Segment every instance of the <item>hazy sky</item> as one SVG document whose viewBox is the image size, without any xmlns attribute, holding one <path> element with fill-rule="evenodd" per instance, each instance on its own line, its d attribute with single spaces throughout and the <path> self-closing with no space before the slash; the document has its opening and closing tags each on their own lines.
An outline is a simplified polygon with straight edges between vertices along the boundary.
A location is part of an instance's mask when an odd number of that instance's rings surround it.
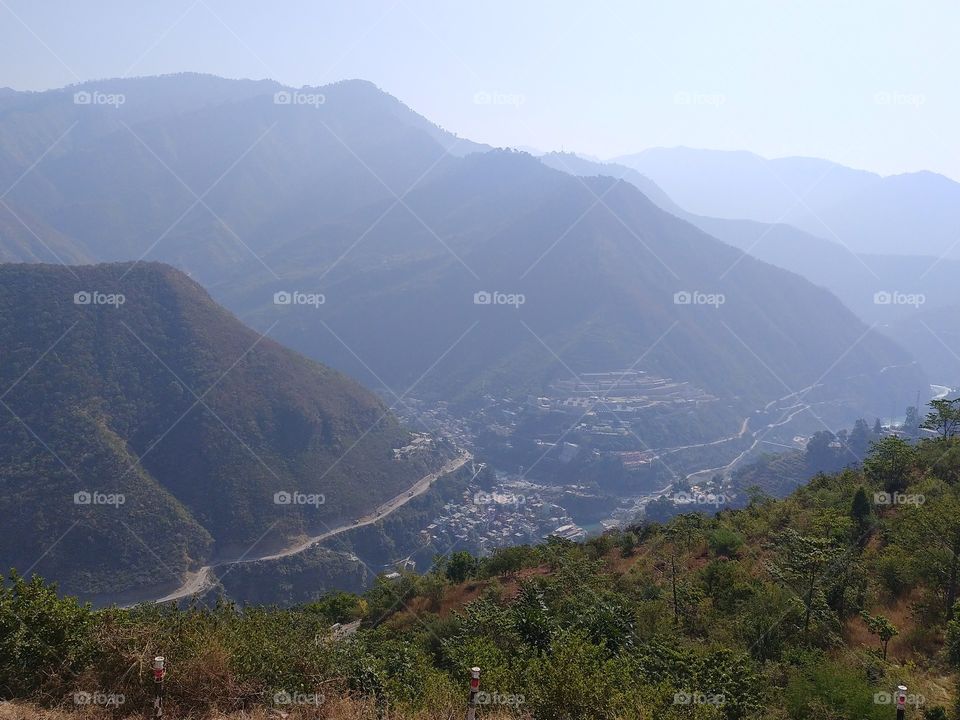
<svg viewBox="0 0 960 720">
<path fill-rule="evenodd" d="M 466 137 L 492 144 L 570 150 L 606 157 L 663 145 L 752 150 L 766 156 L 811 155 L 887 174 L 928 168 L 960 180 L 960 42 L 960 4 L 957 0 L 781 2 L 777 0 L 620 2 L 605 1 L 483 2 L 401 0 L 330 2 L 303 0 L 166 0 L 151 3 L 126 0 L 0 0 L 0 86 L 41 90 L 92 78 L 197 71 L 233 77 L 270 77 L 298 87 L 357 77 L 371 80 L 435 122 Z"/>
</svg>

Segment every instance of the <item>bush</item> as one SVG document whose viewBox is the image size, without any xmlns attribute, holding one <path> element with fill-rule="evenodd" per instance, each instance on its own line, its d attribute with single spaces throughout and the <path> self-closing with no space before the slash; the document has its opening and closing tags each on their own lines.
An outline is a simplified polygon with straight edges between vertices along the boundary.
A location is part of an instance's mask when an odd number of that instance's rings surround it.
<svg viewBox="0 0 960 720">
<path fill-rule="evenodd" d="M 58 598 L 55 585 L 47 585 L 36 575 L 28 582 L 13 572 L 0 589 L 0 693 L 5 697 L 27 697 L 40 693 L 45 694 L 60 693 L 87 665 L 94 653 L 92 633 L 93 617 L 89 605 L 80 605 L 74 597 Z"/>
<path fill-rule="evenodd" d="M 725 526 L 722 526 L 711 532 L 708 539 L 711 550 L 717 555 L 727 557 L 734 557 L 745 542 L 744 537 L 735 531 Z"/>
</svg>

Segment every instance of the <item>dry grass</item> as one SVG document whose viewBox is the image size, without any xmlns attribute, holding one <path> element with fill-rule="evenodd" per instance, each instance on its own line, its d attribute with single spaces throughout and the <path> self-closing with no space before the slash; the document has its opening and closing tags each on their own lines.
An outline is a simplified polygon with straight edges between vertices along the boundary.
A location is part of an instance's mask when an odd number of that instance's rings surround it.
<svg viewBox="0 0 960 720">
<path fill-rule="evenodd" d="M 458 720 L 465 715 L 465 707 L 437 708 L 410 713 L 389 711 L 382 715 L 378 715 L 377 709 L 372 702 L 358 700 L 350 698 L 333 698 L 320 707 L 294 708 L 288 712 L 260 707 L 238 712 L 181 715 L 172 710 L 166 713 L 167 720 Z M 50 709 L 24 703 L 0 702 L 0 720 L 119 720 L 152 720 L 152 711 L 120 713 L 101 708 L 84 707 L 79 709 Z M 528 720 L 529 716 L 486 710 L 483 714 L 484 720 Z"/>
</svg>

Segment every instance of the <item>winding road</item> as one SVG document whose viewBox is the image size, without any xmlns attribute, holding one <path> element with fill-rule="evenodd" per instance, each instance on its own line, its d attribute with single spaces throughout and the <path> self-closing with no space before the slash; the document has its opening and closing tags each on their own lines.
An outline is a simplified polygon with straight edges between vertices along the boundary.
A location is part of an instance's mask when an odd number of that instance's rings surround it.
<svg viewBox="0 0 960 720">
<path fill-rule="evenodd" d="M 302 540 L 280 551 L 266 555 L 249 557 L 245 554 L 239 558 L 203 566 L 196 571 L 188 573 L 182 585 L 172 592 L 162 597 L 147 601 L 158 603 L 175 601 L 205 592 L 215 585 L 216 577 L 213 572 L 214 568 L 247 563 L 278 560 L 307 551 L 318 543 L 345 532 L 376 523 L 428 490 L 437 479 L 458 470 L 473 458 L 472 454 L 465 450 L 461 450 L 460 454 L 446 463 L 438 470 L 425 476 L 401 494 L 385 502 L 366 515 L 351 523 L 329 529 L 323 533 Z"/>
</svg>

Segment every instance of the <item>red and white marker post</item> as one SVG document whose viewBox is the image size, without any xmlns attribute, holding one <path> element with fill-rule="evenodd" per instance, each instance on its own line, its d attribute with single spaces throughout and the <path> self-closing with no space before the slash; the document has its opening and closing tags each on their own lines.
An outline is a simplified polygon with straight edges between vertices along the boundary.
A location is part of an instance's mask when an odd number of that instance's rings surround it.
<svg viewBox="0 0 960 720">
<path fill-rule="evenodd" d="M 905 716 L 905 712 L 907 691 L 907 687 L 904 685 L 898 685 L 896 696 L 896 720 L 904 720 Z"/>
<path fill-rule="evenodd" d="M 165 658 L 162 656 L 155 656 L 153 663 L 154 689 L 154 719 L 159 720 L 163 717 L 163 684 L 166 671 L 165 664 Z"/>
<path fill-rule="evenodd" d="M 467 715 L 467 720 L 475 720 L 477 703 L 477 697 L 479 693 L 480 681 L 480 667 L 474 667 L 471 669 L 470 688 L 470 692 Z"/>
</svg>

